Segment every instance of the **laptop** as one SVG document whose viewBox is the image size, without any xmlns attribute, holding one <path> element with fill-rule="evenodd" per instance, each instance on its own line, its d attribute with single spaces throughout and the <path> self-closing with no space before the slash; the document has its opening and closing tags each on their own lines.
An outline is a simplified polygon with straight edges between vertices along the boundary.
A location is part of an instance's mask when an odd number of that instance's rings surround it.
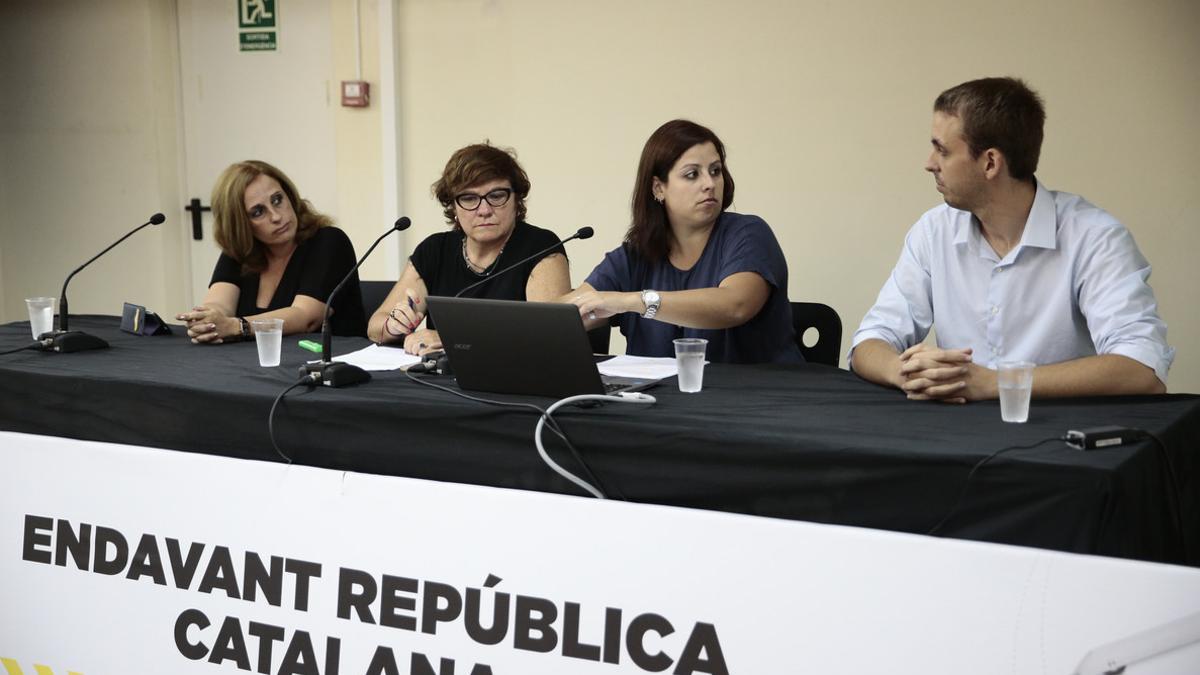
<svg viewBox="0 0 1200 675">
<path fill-rule="evenodd" d="M 599 373 L 578 308 L 569 304 L 429 296 L 429 312 L 435 323 L 452 370 L 461 389 L 474 391 L 545 396 L 560 398 L 583 394 L 612 394 L 624 391 L 636 391 L 656 385 L 660 380 L 603 376 Z"/>
</svg>

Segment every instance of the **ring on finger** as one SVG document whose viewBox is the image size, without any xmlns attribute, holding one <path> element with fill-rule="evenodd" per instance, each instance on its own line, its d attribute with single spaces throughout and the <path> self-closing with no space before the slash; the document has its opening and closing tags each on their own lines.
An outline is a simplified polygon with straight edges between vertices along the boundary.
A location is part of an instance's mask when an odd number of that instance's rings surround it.
<svg viewBox="0 0 1200 675">
<path fill-rule="evenodd" d="M 594 320 L 598 317 L 596 317 L 596 313 L 593 311 L 589 313 L 588 317 L 590 320 Z"/>
</svg>

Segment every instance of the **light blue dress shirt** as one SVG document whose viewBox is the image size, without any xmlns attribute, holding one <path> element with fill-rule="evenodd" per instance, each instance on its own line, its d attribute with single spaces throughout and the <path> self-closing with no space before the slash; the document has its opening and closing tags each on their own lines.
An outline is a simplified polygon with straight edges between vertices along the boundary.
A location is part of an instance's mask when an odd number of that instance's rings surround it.
<svg viewBox="0 0 1200 675">
<path fill-rule="evenodd" d="M 1175 351 L 1166 344 L 1166 324 L 1158 317 L 1156 300 L 1147 281 L 1152 271 L 1127 229 L 1111 215 L 1076 195 L 1048 190 L 1038 181 L 1036 194 L 1020 243 L 1001 260 L 986 241 L 973 214 L 943 204 L 925 213 L 909 232 L 897 264 L 853 338 L 853 347 L 870 338 L 884 340 L 899 352 L 924 340 L 936 320 L 936 341 L 940 348 L 972 348 L 974 363 L 995 369 L 1001 361 L 1029 361 L 1041 366 L 1097 354 L 1120 354 L 1151 367 L 1164 385 Z"/>
</svg>

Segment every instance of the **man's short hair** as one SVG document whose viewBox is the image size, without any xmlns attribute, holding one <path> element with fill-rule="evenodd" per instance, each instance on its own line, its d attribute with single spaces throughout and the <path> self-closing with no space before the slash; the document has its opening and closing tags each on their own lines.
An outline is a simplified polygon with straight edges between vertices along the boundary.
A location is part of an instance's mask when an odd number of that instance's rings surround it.
<svg viewBox="0 0 1200 675">
<path fill-rule="evenodd" d="M 946 90 L 939 95 L 934 104 L 934 111 L 956 116 L 962 121 L 963 133 L 973 158 L 990 148 L 998 148 L 1005 157 L 1011 177 L 1018 180 L 1031 179 L 1036 171 L 1042 142 L 1045 111 L 1041 98 L 1020 79 L 1008 77 L 971 80 Z"/>
</svg>

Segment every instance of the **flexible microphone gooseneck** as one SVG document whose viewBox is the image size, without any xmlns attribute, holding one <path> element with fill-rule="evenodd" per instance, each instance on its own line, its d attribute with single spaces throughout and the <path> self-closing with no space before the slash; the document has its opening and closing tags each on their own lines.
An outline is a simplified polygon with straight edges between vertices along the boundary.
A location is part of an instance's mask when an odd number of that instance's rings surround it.
<svg viewBox="0 0 1200 675">
<path fill-rule="evenodd" d="M 71 272 L 64 282 L 59 300 L 59 330 L 38 336 L 43 350 L 65 353 L 95 349 L 108 348 L 108 343 L 101 338 L 78 331 L 68 331 L 68 311 L 67 287 L 70 281 L 76 274 L 113 248 L 143 228 L 149 225 L 158 225 L 166 221 L 163 213 L 156 213 L 145 223 L 138 226 Z"/>
<path fill-rule="evenodd" d="M 452 297 L 458 298 L 468 291 L 482 285 L 499 277 L 523 264 L 540 256 L 574 239 L 588 239 L 594 235 L 594 228 L 587 226 L 581 228 L 571 236 L 561 240 L 555 244 L 523 259 L 490 275 L 483 279 L 469 285 L 465 287 Z"/>
<path fill-rule="evenodd" d="M 306 377 L 316 373 L 320 379 L 314 382 L 327 386 L 338 388 L 368 381 L 370 377 L 369 372 L 350 364 L 331 361 L 332 351 L 332 328 L 330 320 L 333 312 L 333 300 L 382 240 L 394 232 L 406 230 L 412 224 L 409 217 L 401 217 L 395 221 L 394 225 L 373 243 L 344 278 L 331 292 L 326 300 L 326 307 L 322 330 L 322 357 L 319 363 L 305 365 L 300 367 L 300 377 Z"/>
</svg>

